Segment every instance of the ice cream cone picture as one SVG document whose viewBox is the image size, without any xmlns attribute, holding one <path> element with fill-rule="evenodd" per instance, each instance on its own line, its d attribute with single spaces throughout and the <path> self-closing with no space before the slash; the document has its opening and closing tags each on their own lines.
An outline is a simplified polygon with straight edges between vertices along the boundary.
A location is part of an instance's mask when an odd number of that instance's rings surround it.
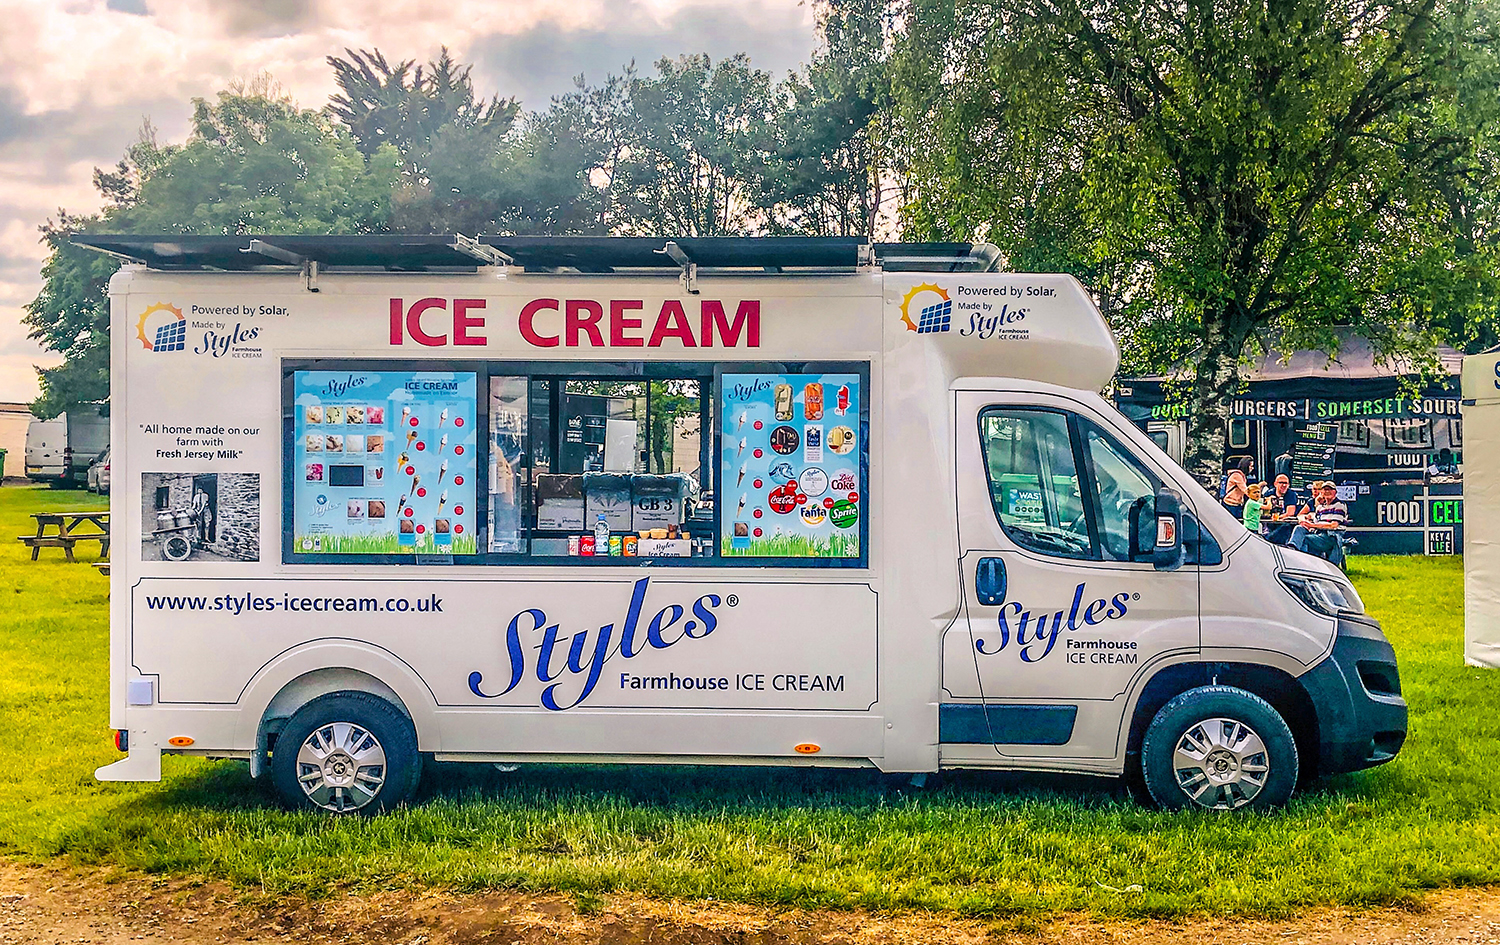
<svg viewBox="0 0 1500 945">
<path fill-rule="evenodd" d="M 446 459 L 441 462 L 439 472 L 438 483 L 442 483 L 446 473 L 447 465 L 448 465 Z"/>
<path fill-rule="evenodd" d="M 447 501 L 447 492 L 445 489 L 440 495 L 437 510 L 440 515 Z"/>
<path fill-rule="evenodd" d="M 411 413 L 411 409 L 410 406 L 403 406 L 401 410 L 401 425 L 405 426 L 408 419 Z"/>
<path fill-rule="evenodd" d="M 418 434 L 415 430 L 412 430 L 407 432 L 407 441 L 406 445 L 409 448 L 413 440 L 415 440 Z"/>
<path fill-rule="evenodd" d="M 747 471 L 748 463 L 744 463 L 738 472 L 738 474 L 736 486 L 738 487 L 742 483 Z"/>
<path fill-rule="evenodd" d="M 440 439 L 438 453 L 442 454 L 448 441 L 448 434 L 443 434 Z"/>
<path fill-rule="evenodd" d="M 748 412 L 743 409 L 738 416 L 736 432 L 740 431 L 747 420 Z"/>
<path fill-rule="evenodd" d="M 409 456 L 407 452 L 403 451 L 397 458 L 397 464 L 398 468 L 403 468 L 409 463 Z"/>
<path fill-rule="evenodd" d="M 747 438 L 742 437 L 739 442 L 736 457 L 743 453 L 747 445 Z"/>
<path fill-rule="evenodd" d="M 410 493 L 415 493 L 420 483 L 420 475 L 417 474 L 412 476 L 412 481 L 410 487 Z"/>
<path fill-rule="evenodd" d="M 746 504 L 746 496 L 742 494 L 739 500 L 736 514 L 736 518 L 739 518 L 742 514 Z"/>
<path fill-rule="evenodd" d="M 439 417 L 438 426 L 440 429 L 448 418 L 449 412 L 446 407 L 441 410 Z"/>
</svg>

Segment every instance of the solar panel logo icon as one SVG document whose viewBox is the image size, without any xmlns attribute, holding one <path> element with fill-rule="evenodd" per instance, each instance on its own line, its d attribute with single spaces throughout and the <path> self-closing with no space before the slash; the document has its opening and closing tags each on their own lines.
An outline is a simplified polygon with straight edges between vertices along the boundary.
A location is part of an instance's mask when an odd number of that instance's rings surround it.
<svg viewBox="0 0 1500 945">
<path fill-rule="evenodd" d="M 951 300 L 944 300 L 936 304 L 920 308 L 917 333 L 931 333 L 946 332 L 950 331 L 952 304 Z"/>
<path fill-rule="evenodd" d="M 186 322 L 173 320 L 157 328 L 151 349 L 158 352 L 184 350 L 186 337 Z"/>
<path fill-rule="evenodd" d="M 137 337 L 143 348 L 153 352 L 165 352 L 182 351 L 186 349 L 187 323 L 180 309 L 168 303 L 158 303 L 146 308 L 137 323 Z"/>
</svg>

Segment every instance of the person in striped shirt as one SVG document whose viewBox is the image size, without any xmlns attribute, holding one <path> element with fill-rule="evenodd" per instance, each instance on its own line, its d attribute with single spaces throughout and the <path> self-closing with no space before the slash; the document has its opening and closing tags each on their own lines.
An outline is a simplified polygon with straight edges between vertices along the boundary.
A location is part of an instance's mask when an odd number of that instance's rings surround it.
<svg viewBox="0 0 1500 945">
<path fill-rule="evenodd" d="M 1293 530 L 1289 543 L 1295 549 L 1316 555 L 1342 567 L 1344 557 L 1340 532 L 1347 525 L 1348 513 L 1346 506 L 1338 500 L 1336 487 L 1332 481 L 1320 481 L 1312 484 L 1315 505 L 1311 511 L 1299 516 L 1299 523 Z"/>
</svg>

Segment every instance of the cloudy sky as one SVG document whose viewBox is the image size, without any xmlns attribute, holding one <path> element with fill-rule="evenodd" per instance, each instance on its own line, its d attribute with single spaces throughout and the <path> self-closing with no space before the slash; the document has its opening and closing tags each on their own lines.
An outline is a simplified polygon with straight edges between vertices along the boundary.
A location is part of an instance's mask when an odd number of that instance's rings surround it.
<svg viewBox="0 0 1500 945">
<path fill-rule="evenodd" d="M 333 88 L 324 56 L 377 46 L 390 59 L 432 59 L 443 44 L 471 64 L 479 91 L 518 97 L 532 109 L 571 88 L 571 77 L 583 72 L 591 82 L 633 60 L 643 66 L 664 55 L 704 51 L 717 59 L 742 50 L 759 67 L 778 75 L 805 60 L 814 42 L 811 12 L 797 0 L 236 0 L 0 0 L 0 331 L 0 402 L 29 401 L 37 394 L 33 365 L 58 363 L 28 340 L 20 319 L 23 307 L 39 291 L 42 256 L 36 228 L 60 207 L 76 212 L 94 211 L 100 203 L 90 183 L 93 167 L 114 165 L 148 117 L 166 142 L 183 140 L 191 97 L 212 95 L 230 82 L 268 72 L 303 106 L 322 106 Z"/>
</svg>

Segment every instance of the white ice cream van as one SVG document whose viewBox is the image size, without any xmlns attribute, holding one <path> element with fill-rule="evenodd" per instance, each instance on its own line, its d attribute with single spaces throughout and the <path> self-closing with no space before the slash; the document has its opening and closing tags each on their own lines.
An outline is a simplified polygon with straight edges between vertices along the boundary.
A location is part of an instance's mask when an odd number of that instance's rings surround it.
<svg viewBox="0 0 1500 945">
<path fill-rule="evenodd" d="M 96 772 L 101 780 L 158 780 L 163 752 L 244 759 L 294 806 L 372 813 L 411 798 L 425 761 L 836 765 L 904 772 L 983 768 L 1128 776 L 1163 807 L 1260 808 L 1283 804 L 1303 778 L 1383 764 L 1401 748 L 1408 722 L 1393 651 L 1345 577 L 1329 564 L 1256 538 L 1098 394 L 1117 370 L 1118 348 L 1094 304 L 1071 276 L 992 273 L 988 246 L 867 244 L 855 239 L 718 239 L 83 236 L 77 242 L 133 260 L 111 280 L 114 570 L 111 576 L 111 724 L 127 757 Z"/>
</svg>

